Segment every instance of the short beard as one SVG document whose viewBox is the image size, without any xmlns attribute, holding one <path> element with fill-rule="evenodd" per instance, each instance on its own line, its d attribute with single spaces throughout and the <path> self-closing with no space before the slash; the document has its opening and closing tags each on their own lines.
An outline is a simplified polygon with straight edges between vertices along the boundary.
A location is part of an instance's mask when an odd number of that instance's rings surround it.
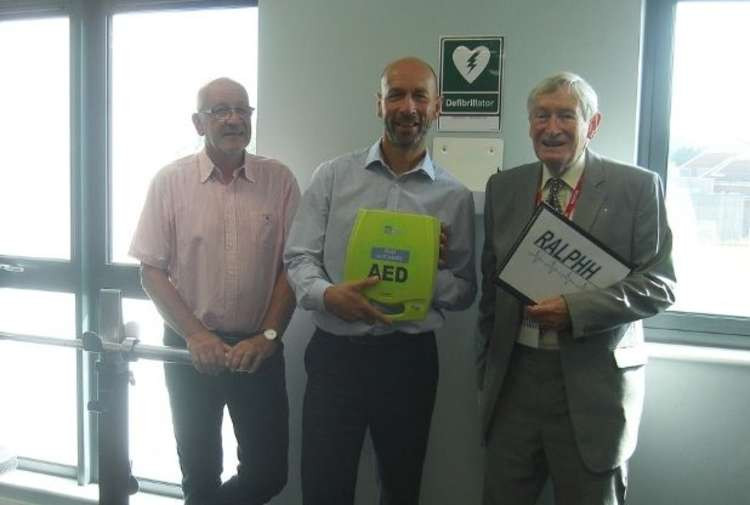
<svg viewBox="0 0 750 505">
<path fill-rule="evenodd" d="M 404 139 L 399 138 L 396 127 L 393 120 L 384 120 L 386 136 L 389 142 L 395 146 L 405 149 L 421 145 L 425 137 L 431 126 L 431 122 L 425 118 L 420 118 L 420 126 L 415 136 Z"/>
</svg>

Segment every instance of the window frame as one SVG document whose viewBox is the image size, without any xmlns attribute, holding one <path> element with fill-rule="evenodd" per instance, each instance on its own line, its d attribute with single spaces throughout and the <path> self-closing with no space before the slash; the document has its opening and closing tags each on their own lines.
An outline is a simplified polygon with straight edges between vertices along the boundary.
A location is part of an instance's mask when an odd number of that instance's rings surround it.
<svg viewBox="0 0 750 505">
<path fill-rule="evenodd" d="M 643 45 L 641 68 L 641 89 L 640 120 L 638 136 L 638 164 L 657 172 L 666 187 L 669 146 L 675 20 L 677 4 L 681 2 L 746 2 L 750 0 L 646 0 L 644 16 Z M 706 346 L 750 349 L 750 318 L 689 312 L 675 312 L 669 311 L 644 321 L 648 331 L 648 341 L 671 343 L 683 343 Z"/>
</svg>

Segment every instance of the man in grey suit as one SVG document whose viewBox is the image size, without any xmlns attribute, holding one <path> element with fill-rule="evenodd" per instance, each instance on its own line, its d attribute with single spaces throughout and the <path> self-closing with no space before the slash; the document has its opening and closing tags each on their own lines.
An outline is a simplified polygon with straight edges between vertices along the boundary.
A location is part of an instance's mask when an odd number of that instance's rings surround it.
<svg viewBox="0 0 750 505">
<path fill-rule="evenodd" d="M 666 219 L 663 190 L 659 177 L 652 172 L 598 156 L 587 147 L 601 123 L 596 93 L 580 76 L 564 72 L 545 79 L 531 91 L 527 103 L 531 139 L 539 161 L 495 174 L 487 182 L 485 206 L 485 240 L 482 256 L 482 294 L 480 302 L 478 371 L 484 440 L 487 446 L 484 505 L 535 504 L 547 478 L 551 476 L 556 504 L 579 505 L 624 504 L 627 485 L 627 462 L 635 449 L 644 396 L 644 367 L 647 358 L 640 320 L 660 312 L 673 303 L 675 278 L 671 257 L 672 236 Z M 494 284 L 494 274 L 542 199 L 635 267 L 625 279 L 606 288 L 557 296 L 526 307 L 517 298 Z"/>
</svg>

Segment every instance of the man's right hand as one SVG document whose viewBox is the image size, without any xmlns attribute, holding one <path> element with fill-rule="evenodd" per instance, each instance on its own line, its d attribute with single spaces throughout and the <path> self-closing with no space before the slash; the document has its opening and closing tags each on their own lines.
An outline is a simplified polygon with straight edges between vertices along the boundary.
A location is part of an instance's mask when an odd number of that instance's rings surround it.
<svg viewBox="0 0 750 505">
<path fill-rule="evenodd" d="M 190 353 L 194 367 L 201 373 L 216 375 L 226 368 L 226 354 L 231 350 L 231 346 L 223 342 L 219 337 L 207 330 L 194 334 L 186 338 L 188 349 Z"/>
<path fill-rule="evenodd" d="M 373 306 L 361 292 L 366 288 L 377 284 L 380 280 L 376 275 L 359 281 L 351 281 L 329 286 L 324 293 L 324 300 L 325 306 L 328 311 L 349 322 L 361 320 L 371 324 L 379 323 L 388 325 L 392 323 L 391 319 Z"/>
</svg>

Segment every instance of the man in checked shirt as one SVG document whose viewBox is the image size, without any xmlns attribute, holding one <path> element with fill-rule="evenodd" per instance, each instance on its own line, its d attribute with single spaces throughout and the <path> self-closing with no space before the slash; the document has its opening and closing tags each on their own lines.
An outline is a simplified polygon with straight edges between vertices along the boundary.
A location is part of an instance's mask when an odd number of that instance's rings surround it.
<svg viewBox="0 0 750 505">
<path fill-rule="evenodd" d="M 142 285 L 165 320 L 164 345 L 188 348 L 195 366 L 164 364 L 186 505 L 245 504 L 264 504 L 281 491 L 287 481 L 288 409 L 281 337 L 296 304 L 283 269 L 281 257 L 288 230 L 299 199 L 299 188 L 290 170 L 278 161 L 249 154 L 245 150 L 251 138 L 251 108 L 245 88 L 230 79 L 220 77 L 198 91 L 197 110 L 192 117 L 197 133 L 206 139 L 203 151 L 178 160 L 160 170 L 153 179 L 129 253 L 141 263 Z M 222 469 L 221 425 L 224 408 L 227 404 L 237 438 L 239 463 L 236 475 L 222 484 L 220 477 Z"/>
</svg>

